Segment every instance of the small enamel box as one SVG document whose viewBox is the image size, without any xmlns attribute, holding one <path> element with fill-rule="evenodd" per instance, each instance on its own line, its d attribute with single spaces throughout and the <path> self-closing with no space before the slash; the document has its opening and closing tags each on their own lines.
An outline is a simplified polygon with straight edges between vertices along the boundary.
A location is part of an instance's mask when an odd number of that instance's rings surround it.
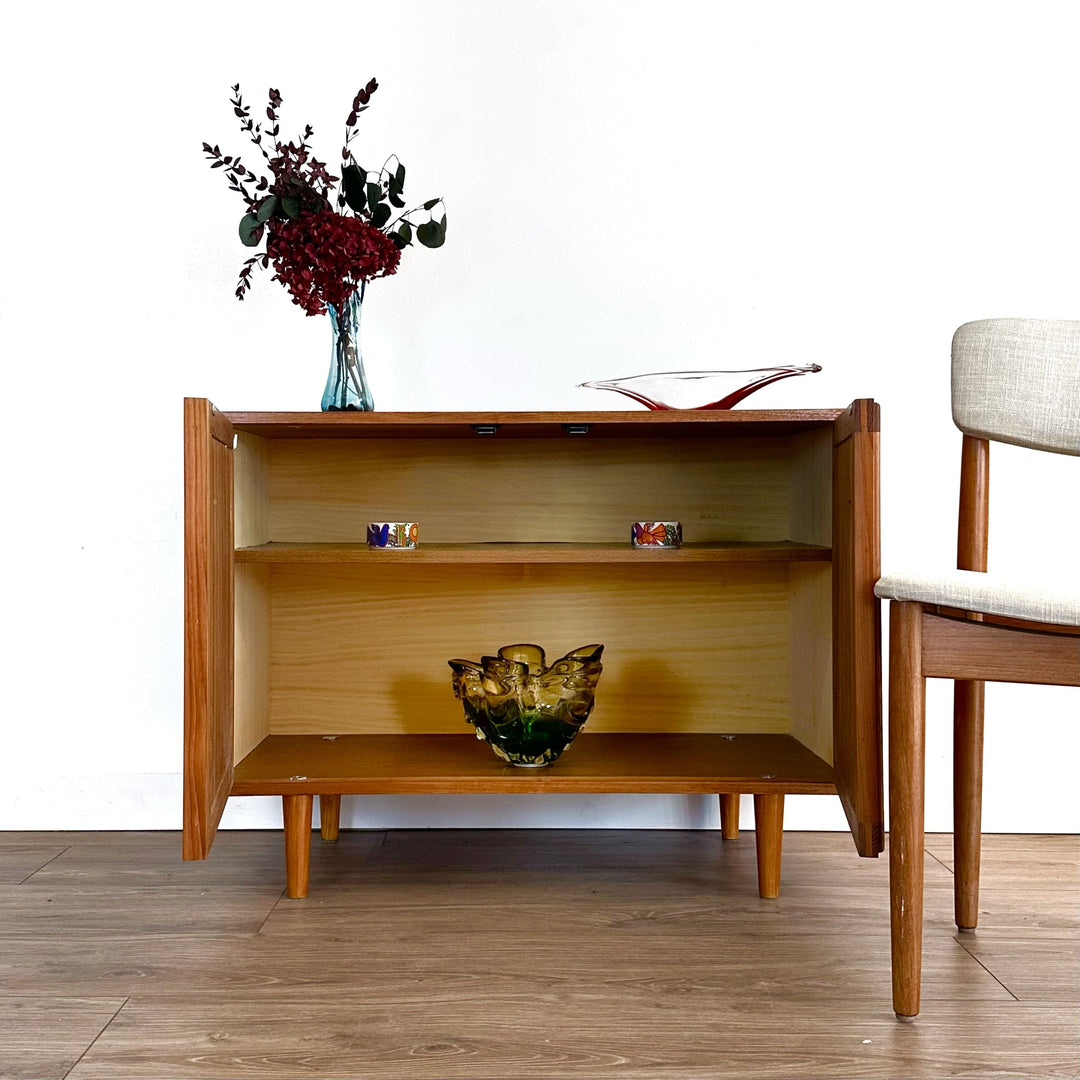
<svg viewBox="0 0 1080 1080">
<path fill-rule="evenodd" d="M 631 528 L 631 544 L 637 548 L 679 548 L 682 543 L 682 524 L 678 521 L 667 521 L 665 522 L 634 522 Z"/>
<path fill-rule="evenodd" d="M 370 547 L 391 550 L 412 549 L 417 547 L 418 539 L 418 522 L 376 522 L 368 524 L 367 535 L 367 542 Z"/>
</svg>

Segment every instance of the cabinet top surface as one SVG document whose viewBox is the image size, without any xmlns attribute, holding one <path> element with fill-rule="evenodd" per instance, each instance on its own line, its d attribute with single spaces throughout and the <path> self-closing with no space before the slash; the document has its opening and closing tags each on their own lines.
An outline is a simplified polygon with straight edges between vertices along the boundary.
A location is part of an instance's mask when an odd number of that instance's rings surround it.
<svg viewBox="0 0 1080 1080">
<path fill-rule="evenodd" d="M 457 437 L 465 435 L 528 436 L 682 434 L 696 433 L 783 434 L 831 426 L 846 410 L 840 409 L 777 410 L 738 410 L 696 410 L 572 412 L 224 412 L 234 429 L 267 437 L 288 438 L 388 437 L 405 436 Z"/>
</svg>

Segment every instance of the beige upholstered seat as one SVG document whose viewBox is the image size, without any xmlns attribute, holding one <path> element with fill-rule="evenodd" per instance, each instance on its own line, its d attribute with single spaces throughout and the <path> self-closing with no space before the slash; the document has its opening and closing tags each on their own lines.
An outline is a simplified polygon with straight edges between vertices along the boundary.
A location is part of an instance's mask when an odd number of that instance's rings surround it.
<svg viewBox="0 0 1080 1080">
<path fill-rule="evenodd" d="M 980 847 L 984 681 L 999 681 L 1080 685 L 1080 598 L 1076 582 L 1025 580 L 987 572 L 989 443 L 993 440 L 1060 454 L 1080 455 L 1080 321 L 999 319 L 965 324 L 954 335 L 952 359 L 953 420 L 963 433 L 957 571 L 891 573 L 877 582 L 876 595 L 890 600 L 889 725 L 889 837 L 892 928 L 893 1002 L 897 1016 L 905 1020 L 918 1014 L 920 997 L 924 843 L 925 678 L 942 677 L 954 679 L 954 894 L 956 923 L 961 930 L 973 930 L 977 924 Z M 1032 522 L 1032 546 L 1043 542 Z"/>
<path fill-rule="evenodd" d="M 884 576 L 874 590 L 879 598 L 920 603 L 1063 626 L 1080 626 L 1080 588 L 1076 588 L 1076 581 L 1048 581 L 982 572 L 955 570 L 940 574 L 901 573 Z"/>
</svg>

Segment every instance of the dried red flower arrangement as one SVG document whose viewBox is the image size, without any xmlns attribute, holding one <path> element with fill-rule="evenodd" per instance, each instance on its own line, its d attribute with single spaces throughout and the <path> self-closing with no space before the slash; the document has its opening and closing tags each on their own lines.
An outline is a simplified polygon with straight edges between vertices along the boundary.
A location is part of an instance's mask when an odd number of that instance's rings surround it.
<svg viewBox="0 0 1080 1080">
<path fill-rule="evenodd" d="M 240 194 L 247 209 L 238 226 L 242 244 L 255 248 L 266 238 L 265 250 L 244 262 L 235 294 L 240 301 L 251 286 L 253 269 L 274 267 L 273 279 L 281 282 L 308 315 L 324 314 L 328 303 L 340 311 L 345 301 L 362 283 L 397 272 L 402 250 L 416 240 L 428 248 L 439 248 L 445 241 L 446 215 L 441 197 L 406 211 L 403 196 L 405 167 L 393 154 L 376 173 L 360 167 L 350 149 L 360 113 L 366 110 L 378 84 L 373 78 L 355 96 L 346 124 L 340 179 L 313 156 L 309 143 L 314 132 L 309 124 L 296 142 L 281 142 L 278 112 L 284 100 L 276 89 L 268 90 L 267 127 L 255 122 L 236 84 L 230 101 L 244 131 L 262 155 L 272 178 L 257 175 L 236 156 L 224 155 L 219 146 L 203 142 L 203 151 L 214 169 L 223 169 L 231 190 Z"/>
</svg>

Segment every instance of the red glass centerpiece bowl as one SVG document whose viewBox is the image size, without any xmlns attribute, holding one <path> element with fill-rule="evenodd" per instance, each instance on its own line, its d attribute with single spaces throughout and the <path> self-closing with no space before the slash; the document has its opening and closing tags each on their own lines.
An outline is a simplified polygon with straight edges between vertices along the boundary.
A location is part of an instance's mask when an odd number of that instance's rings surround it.
<svg viewBox="0 0 1080 1080">
<path fill-rule="evenodd" d="M 611 390 L 625 395 L 653 410 L 698 409 L 718 410 L 729 409 L 749 395 L 770 384 L 789 377 L 819 372 L 822 368 L 817 363 L 808 365 L 751 369 L 653 373 L 614 379 L 591 381 L 578 384 L 579 388 Z"/>
</svg>

